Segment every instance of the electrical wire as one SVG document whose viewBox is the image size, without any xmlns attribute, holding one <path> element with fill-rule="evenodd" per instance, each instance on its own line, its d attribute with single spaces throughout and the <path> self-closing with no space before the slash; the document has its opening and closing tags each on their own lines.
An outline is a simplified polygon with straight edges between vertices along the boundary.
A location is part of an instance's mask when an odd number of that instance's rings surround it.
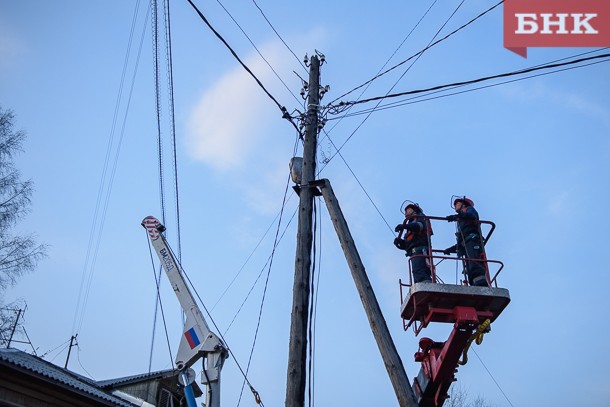
<svg viewBox="0 0 610 407">
<path fill-rule="evenodd" d="M 80 359 L 80 353 L 81 349 L 78 343 L 78 341 L 75 345 L 77 348 L 77 358 L 79 365 L 88 376 L 93 380 L 95 380 L 93 375 L 90 374 L 84 367 Z"/>
<path fill-rule="evenodd" d="M 498 388 L 511 406 L 514 406 L 508 397 L 501 387 L 492 374 L 482 360 L 474 348 L 473 351 L 481 363 L 492 379 Z"/>
<path fill-rule="evenodd" d="M 257 0 L 252 0 L 252 1 L 263 17 L 274 32 L 284 45 L 289 50 L 306 72 L 308 70 L 307 69 L 301 59 L 297 57 L 297 56 L 294 52 L 288 45 L 269 20 L 261 8 L 256 1 Z"/>
<path fill-rule="evenodd" d="M 452 13 L 437 31 L 424 50 L 416 55 L 416 57 L 413 62 L 409 65 L 398 79 L 394 83 L 391 87 L 386 93 L 386 96 L 388 96 L 392 90 L 396 87 L 398 83 L 421 57 L 425 51 L 431 47 L 431 45 L 443 29 L 462 6 L 465 0 L 462 0 L 455 9 Z M 369 118 L 370 114 L 365 117 L 351 134 L 347 138 L 337 150 L 338 154 L 346 144 Z M 383 99 L 379 99 L 377 106 L 380 104 Z M 329 161 L 332 160 L 334 156 L 329 159 Z"/>
<path fill-rule="evenodd" d="M 437 0 L 435 0 L 426 11 L 405 37 L 394 51 L 386 61 L 377 72 L 376 76 L 380 74 L 386 66 L 396 54 L 423 20 L 428 14 L 432 8 L 437 2 Z M 329 137 L 328 135 L 341 121 L 346 116 L 346 112 L 350 110 L 351 107 L 345 110 L 346 111 L 341 117 L 327 132 L 325 130 L 325 137 Z M 359 100 L 370 86 L 373 81 L 369 81 L 361 92 L 358 96 L 356 100 Z M 335 101 L 348 94 L 353 91 L 347 93 L 334 100 Z M 324 141 L 324 138 L 321 140 L 319 141 Z"/>
<path fill-rule="evenodd" d="M 56 351 L 57 349 L 62 348 L 62 350 L 66 348 L 69 343 L 70 343 L 71 339 L 68 340 L 62 343 L 56 347 L 52 349 L 47 351 L 41 355 L 39 357 L 44 359 L 47 355 Z"/>
<path fill-rule="evenodd" d="M 164 0 L 165 21 L 166 25 L 166 58 L 168 79 L 169 115 L 171 125 L 170 130 L 172 145 L 172 159 L 174 187 L 176 227 L 176 239 L 178 247 L 178 258 L 181 259 L 181 228 L 180 215 L 179 192 L 178 167 L 177 160 L 176 126 L 175 121 L 174 87 L 173 72 L 173 60 L 172 51 L 171 28 L 170 9 L 169 4 L 170 0 Z"/>
<path fill-rule="evenodd" d="M 246 375 L 249 371 L 249 370 L 257 339 L 263 312 L 263 308 L 265 300 L 270 276 L 273 264 L 273 260 L 275 255 L 275 251 L 279 243 L 279 234 L 282 219 L 287 200 L 288 190 L 290 183 L 290 174 L 288 174 L 279 219 L 274 240 L 273 248 L 271 254 L 266 278 L 263 291 L 255 332 L 246 369 Z M 237 405 L 239 405 L 245 384 L 245 380 L 244 380 Z"/>
<path fill-rule="evenodd" d="M 510 76 L 521 75 L 532 72 L 566 66 L 597 59 L 610 57 L 610 53 L 598 55 L 561 63 L 548 64 L 524 69 L 475 79 L 427 88 L 391 94 L 350 102 L 341 102 L 338 106 L 352 105 L 365 103 L 391 98 L 422 93 L 454 87 L 467 85 Z"/>
<path fill-rule="evenodd" d="M 160 267 L 158 273 L 154 270 L 154 263 L 153 265 L 153 272 L 156 285 L 157 289 L 157 294 L 155 297 L 155 305 L 153 315 L 153 319 L 149 357 L 148 373 L 152 372 L 152 364 L 156 334 L 157 320 L 159 309 L 159 305 L 161 304 L 160 291 L 160 287 L 162 270 Z M 170 353 L 170 360 L 171 358 L 171 351 Z"/>
<path fill-rule="evenodd" d="M 255 254 L 261 244 L 279 217 L 282 212 L 279 212 L 266 230 L 261 237 L 258 242 L 248 256 L 240 268 L 214 304 L 211 308 L 213 311 L 218 304 L 223 298 L 245 268 L 254 254 Z"/>
<path fill-rule="evenodd" d="M 145 30 L 149 16 L 149 8 L 146 15 L 132 77 L 118 142 L 115 144 L 114 140 L 127 69 L 131 53 L 131 48 L 135 26 L 137 19 L 140 1 L 138 0 L 134 10 L 134 14 L 119 87 L 112 124 L 97 197 L 84 264 L 73 324 L 72 330 L 76 335 L 81 329 L 84 321 L 89 295 L 102 236 L 108 207 L 122 143 L 125 133 L 125 127 L 133 93 L 134 86 L 145 36 Z M 110 166 L 110 156 L 114 148 L 114 161 Z"/>
<path fill-rule="evenodd" d="M 259 240 L 256 246 L 246 260 L 227 287 L 225 289 L 219 298 L 211 309 L 213 310 L 236 280 L 243 270 L 264 239 L 275 223 L 275 222 L 281 215 L 284 209 L 284 205 L 283 204 L 278 213 L 267 229 Z M 258 280 L 261 276 L 268 263 L 271 259 L 271 255 L 270 255 L 263 267 L 245 299 L 242 303 L 225 332 L 226 334 L 247 300 Z M 288 227 L 291 223 L 296 214 L 296 210 L 292 215 L 292 216 L 282 234 L 279 241 L 282 239 Z M 298 147 L 299 135 L 297 135 L 293 149 L 293 156 L 295 156 Z M 287 204 L 294 195 L 291 195 L 286 202 Z"/>
<path fill-rule="evenodd" d="M 242 310 L 261 277 L 264 271 L 267 267 L 271 260 L 271 254 L 265 263 L 261 269 L 261 270 L 254 282 L 252 284 L 249 291 L 239 307 L 231 321 L 225 330 L 223 335 L 226 335 L 229 330 Z M 281 242 L 288 228 L 291 224 L 295 217 L 298 210 L 296 208 L 292 215 L 282 233 L 278 241 L 278 245 L 280 241 Z"/>
<path fill-rule="evenodd" d="M 239 57 L 233 49 L 220 34 L 216 31 L 196 5 L 194 4 L 192 0 L 187 0 L 192 7 L 202 20 L 214 34 L 225 46 L 244 69 L 249 73 L 259 86 L 265 93 L 276 105 L 282 113 L 282 117 L 288 120 L 299 133 L 301 133 L 297 125 L 293 120 L 288 113 L 287 109 L 279 103 L 275 97 L 268 91 L 262 83 L 250 69 Z"/>
<path fill-rule="evenodd" d="M 269 62 L 263 55 L 258 48 L 251 39 L 241 26 L 235 19 L 232 15 L 220 1 L 221 0 L 216 0 L 218 4 L 219 4 L 241 31 L 263 60 L 288 91 L 295 99 L 300 105 L 301 100 L 296 96 L 279 75 L 277 72 Z"/>
<path fill-rule="evenodd" d="M 450 37 L 463 29 L 496 8 L 505 1 L 502 0 L 496 4 L 461 26 L 455 30 L 451 32 L 444 37 L 430 44 L 426 47 L 417 53 L 379 74 L 362 84 L 345 93 L 329 103 L 332 104 L 338 100 L 359 89 L 371 82 L 388 73 L 428 50 L 429 49 L 444 41 Z"/>
<path fill-rule="evenodd" d="M 50 359 L 49 362 L 53 362 L 66 348 L 68 348 L 70 341 L 69 339 L 64 346 L 59 350 L 57 354 Z"/>
<path fill-rule="evenodd" d="M 152 30 L 153 52 L 154 87 L 155 93 L 156 118 L 157 130 L 157 140 L 158 164 L 160 197 L 160 201 L 162 224 L 166 224 L 165 195 L 164 178 L 163 171 L 164 167 L 163 162 L 163 141 L 161 129 L 161 100 L 159 65 L 159 50 L 158 39 L 159 35 L 158 20 L 158 5 L 157 0 L 151 0 L 151 7 L 152 11 L 151 16 Z"/>
<path fill-rule="evenodd" d="M 326 161 L 324 166 L 320 171 L 337 155 L 339 155 L 362 189 L 369 200 L 373 205 L 378 213 L 381 217 L 392 234 L 394 233 L 392 228 L 370 196 L 341 153 L 341 150 L 345 145 L 369 118 L 372 113 L 371 111 L 352 132 L 339 148 L 337 148 L 333 141 L 328 135 L 328 132 L 326 135 L 335 149 L 336 150 L 335 154 Z M 464 0 L 461 1 L 453 12 L 441 26 L 431 40 L 426 48 L 421 52 L 417 54 L 417 58 L 409 65 L 388 91 L 386 95 L 392 90 L 418 60 L 425 50 L 429 49 L 436 38 L 457 12 L 463 4 Z M 425 16 L 428 13 L 430 9 L 423 15 Z M 382 102 L 379 100 L 378 105 Z"/>
<path fill-rule="evenodd" d="M 177 262 L 181 273 L 184 276 L 190 287 L 200 303 L 215 329 L 218 335 L 224 344 L 227 351 L 233 357 L 236 365 L 249 386 L 253 394 L 257 398 L 258 393 L 252 385 L 247 377 L 246 373 L 243 369 L 236 356 L 233 352 L 231 348 L 226 340 L 220 330 L 217 324 L 205 304 L 202 300 L 196 288 L 191 281 L 190 278 L 179 262 Z M 264 405 L 261 401 L 259 404 L 264 407 Z M 173 252 L 171 248 L 172 247 L 168 247 L 169 250 Z"/>
<path fill-rule="evenodd" d="M 157 314 L 157 306 L 158 304 L 161 311 L 162 318 L 166 339 L 170 361 L 170 365 L 174 366 L 173 365 L 172 355 L 173 354 L 167 328 L 167 325 L 162 304 L 160 292 L 160 277 L 162 270 L 162 266 L 159 267 L 159 274 L 158 278 L 155 272 L 154 257 L 152 251 L 151 243 L 149 238 L 147 232 L 145 231 L 149 249 L 149 252 L 157 293 L 155 300 L 155 309 L 153 327 L 153 331 L 152 335 L 149 359 L 149 368 L 148 372 L 150 373 L 152 369 L 152 360 L 156 326 Z"/>
<path fill-rule="evenodd" d="M 314 334 L 315 323 L 314 319 L 317 293 L 315 282 L 316 281 L 315 277 L 317 266 L 317 262 L 316 253 L 318 244 L 317 239 L 317 235 L 318 219 L 319 217 L 317 209 L 319 201 L 314 198 L 313 203 L 313 217 L 314 221 L 313 225 L 312 260 L 312 267 L 309 285 L 310 289 L 308 332 L 308 375 L 309 379 L 307 388 L 308 392 L 308 403 L 309 407 L 312 407 L 314 398 L 313 396 L 314 376 L 313 366 L 314 352 L 314 343 L 315 339 Z"/>
<path fill-rule="evenodd" d="M 347 114 L 346 117 L 351 117 L 369 113 L 370 112 L 376 112 L 412 104 L 434 100 L 446 97 L 453 96 L 503 85 L 552 74 L 566 71 L 590 66 L 610 61 L 609 59 L 576 66 L 569 67 L 548 72 L 541 73 L 520 78 L 504 81 L 497 83 L 473 88 L 440 95 L 432 97 L 426 97 L 430 95 L 443 92 L 445 90 L 441 90 L 423 95 L 416 96 L 399 101 L 390 103 L 376 107 L 363 110 Z M 330 118 L 329 121 L 334 119 Z"/>
<path fill-rule="evenodd" d="M 313 362 L 312 372 L 310 375 L 310 381 L 312 385 L 312 394 L 311 398 L 315 401 L 315 364 L 316 342 L 317 315 L 318 311 L 319 286 L 321 278 L 322 262 L 322 246 L 323 248 L 322 239 L 322 217 L 319 213 L 319 247 L 317 267 L 318 271 L 318 277 L 315 283 L 314 310 L 313 319 L 311 323 L 313 324 L 313 353 L 311 357 Z"/>
<path fill-rule="evenodd" d="M 326 134 L 329 140 L 335 149 L 336 151 L 335 155 L 339 155 L 342 160 L 354 178 L 369 200 L 392 234 L 394 234 L 394 231 L 375 203 L 372 198 L 351 167 L 347 162 L 343 156 L 330 137 Z M 325 168 L 328 163 L 327 161 L 320 170 L 318 174 Z"/>
</svg>

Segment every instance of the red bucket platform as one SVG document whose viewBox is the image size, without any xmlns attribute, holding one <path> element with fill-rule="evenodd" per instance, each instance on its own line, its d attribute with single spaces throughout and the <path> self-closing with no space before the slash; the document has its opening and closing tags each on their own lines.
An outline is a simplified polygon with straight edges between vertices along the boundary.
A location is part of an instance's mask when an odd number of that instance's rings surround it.
<svg viewBox="0 0 610 407">
<path fill-rule="evenodd" d="M 476 313 L 476 318 L 481 322 L 489 318 L 492 323 L 507 306 L 510 301 L 509 290 L 502 288 L 483 287 L 459 285 L 430 283 L 415 283 L 409 287 L 409 290 L 403 300 L 401 307 L 401 316 L 405 322 L 405 329 L 415 323 L 414 329 L 417 333 L 431 322 L 453 323 L 460 319 L 460 312 Z"/>
</svg>

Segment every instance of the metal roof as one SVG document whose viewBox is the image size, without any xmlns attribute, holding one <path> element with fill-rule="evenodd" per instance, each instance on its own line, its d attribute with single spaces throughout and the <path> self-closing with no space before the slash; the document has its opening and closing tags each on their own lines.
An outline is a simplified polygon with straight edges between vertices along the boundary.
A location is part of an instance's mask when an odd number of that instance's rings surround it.
<svg viewBox="0 0 610 407">
<path fill-rule="evenodd" d="M 5 365 L 12 365 L 16 367 L 44 377 L 53 381 L 89 395 L 109 402 L 116 406 L 123 407 L 133 407 L 133 404 L 107 393 L 100 388 L 100 385 L 93 380 L 77 374 L 46 361 L 36 356 L 28 354 L 19 350 L 10 348 L 8 349 L 0 349 L 0 364 Z"/>
<path fill-rule="evenodd" d="M 111 379 L 100 381 L 97 382 L 97 385 L 102 388 L 122 386 L 135 383 L 144 382 L 148 381 L 152 379 L 162 379 L 177 376 L 179 371 L 172 369 L 167 370 L 136 375 L 121 378 Z"/>
</svg>

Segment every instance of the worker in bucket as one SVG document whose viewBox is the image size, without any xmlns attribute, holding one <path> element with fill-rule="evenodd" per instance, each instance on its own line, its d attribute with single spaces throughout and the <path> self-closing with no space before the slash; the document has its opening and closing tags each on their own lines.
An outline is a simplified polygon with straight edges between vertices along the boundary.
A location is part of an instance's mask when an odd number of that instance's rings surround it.
<svg viewBox="0 0 610 407">
<path fill-rule="evenodd" d="M 395 227 L 395 231 L 400 234 L 394 240 L 394 244 L 398 249 L 406 251 L 406 256 L 410 258 L 414 283 L 427 282 L 432 282 L 432 275 L 430 263 L 431 259 L 427 257 L 430 253 L 430 237 L 432 233 L 431 225 L 419 205 L 409 201 L 405 201 L 408 203 L 404 209 L 405 219 L 403 223 L 399 224 Z M 402 237 L 403 232 L 407 233 Z"/>
<path fill-rule="evenodd" d="M 469 286 L 489 286 L 486 276 L 486 269 L 484 259 L 484 246 L 482 238 L 478 213 L 474 207 L 474 202 L 465 196 L 456 198 L 453 203 L 456 214 L 447 216 L 446 220 L 450 222 L 457 222 L 456 243 L 457 244 L 444 250 L 444 254 L 448 255 L 452 253 L 457 253 L 457 256 L 466 259 L 474 259 L 472 260 L 464 260 L 467 277 Z"/>
</svg>

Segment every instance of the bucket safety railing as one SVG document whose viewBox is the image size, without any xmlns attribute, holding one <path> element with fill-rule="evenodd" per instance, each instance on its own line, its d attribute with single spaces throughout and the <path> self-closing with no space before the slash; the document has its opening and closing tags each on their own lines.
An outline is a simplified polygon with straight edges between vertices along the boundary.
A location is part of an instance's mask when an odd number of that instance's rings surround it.
<svg viewBox="0 0 610 407">
<path fill-rule="evenodd" d="M 403 286 L 406 290 L 413 285 L 412 262 L 415 257 L 424 257 L 431 270 L 432 284 L 450 284 L 448 276 L 444 274 L 444 270 L 439 272 L 440 267 L 442 262 L 456 262 L 458 269 L 461 265 L 462 269 L 458 274 L 453 284 L 460 285 L 468 285 L 466 274 L 466 266 L 467 262 L 475 262 L 480 263 L 484 266 L 486 279 L 490 287 L 498 287 L 498 276 L 505 266 L 501 261 L 489 259 L 485 248 L 495 229 L 495 225 L 492 221 L 481 220 L 477 221 L 471 221 L 478 223 L 479 235 L 483 248 L 481 258 L 471 258 L 463 256 L 451 255 L 444 254 L 445 249 L 435 249 L 432 243 L 432 238 L 429 227 L 427 236 L 429 249 L 427 254 L 415 254 L 409 257 L 408 264 L 409 278 L 408 282 L 399 279 L 401 302 L 402 303 L 405 297 L 403 291 Z M 430 226 L 433 221 L 438 221 L 447 222 L 446 217 L 430 216 L 423 216 L 419 219 L 425 219 Z"/>
</svg>

